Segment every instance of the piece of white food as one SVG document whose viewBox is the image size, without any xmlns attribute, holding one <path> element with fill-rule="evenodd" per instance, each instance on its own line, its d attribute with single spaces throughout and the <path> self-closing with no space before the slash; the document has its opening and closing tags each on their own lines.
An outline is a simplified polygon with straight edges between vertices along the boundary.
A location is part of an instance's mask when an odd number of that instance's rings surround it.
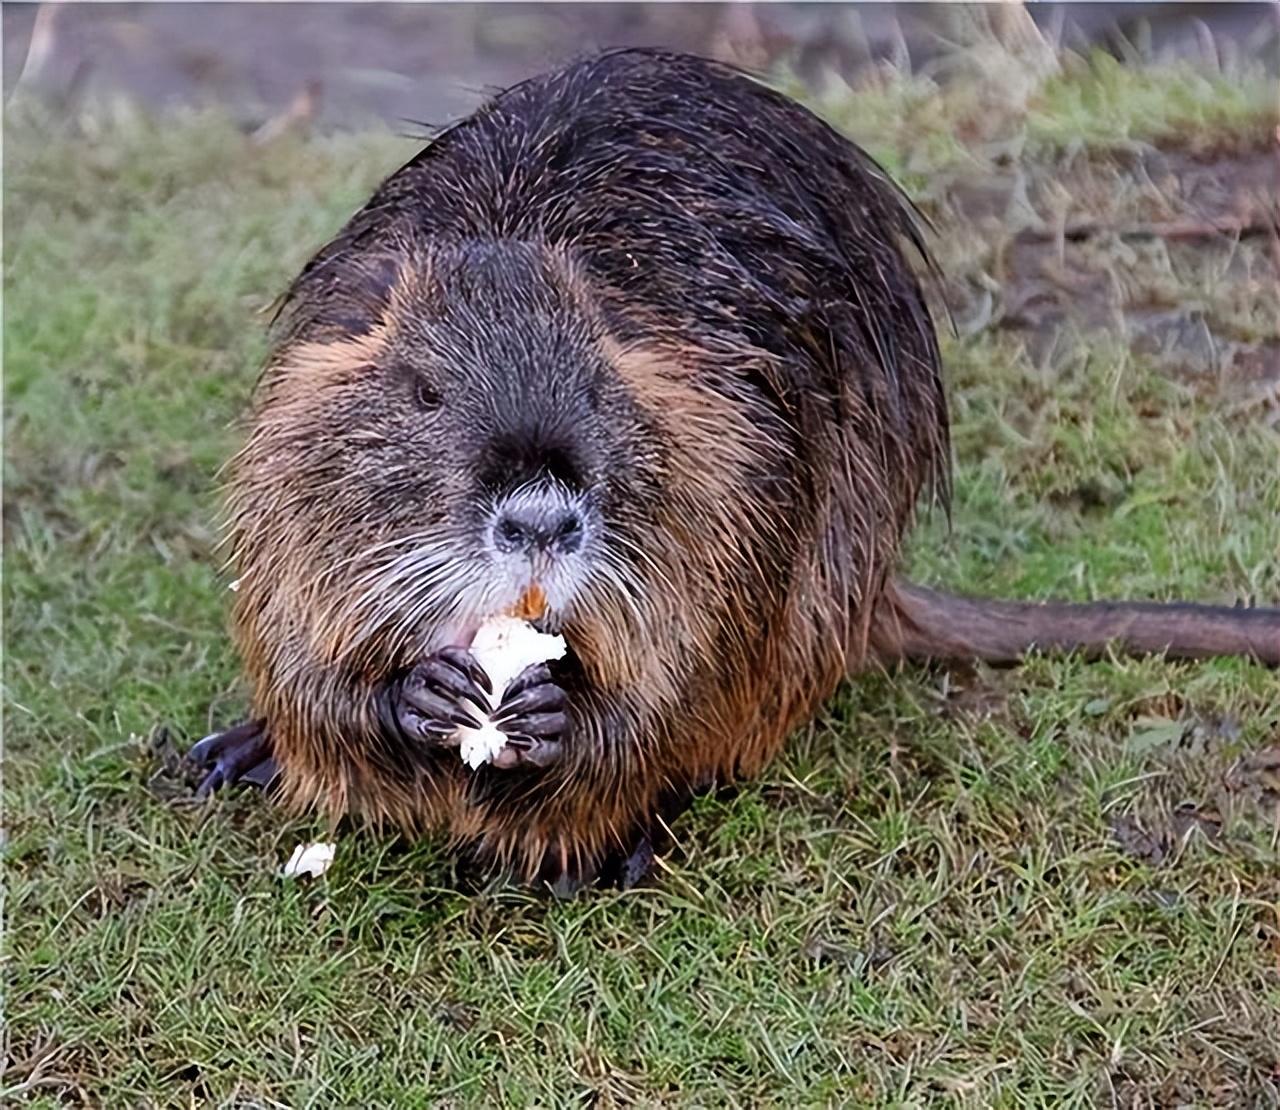
<svg viewBox="0 0 1280 1110">
<path fill-rule="evenodd" d="M 500 704 L 507 686 L 529 666 L 563 657 L 566 649 L 564 637 L 539 633 L 529 622 L 512 617 L 498 616 L 486 621 L 479 629 L 470 647 L 471 653 L 490 678 L 494 693 L 489 697 L 491 713 Z M 483 727 L 476 729 L 463 727 L 458 730 L 460 756 L 473 770 L 492 760 L 506 746 L 507 736 L 488 720 Z"/>
<path fill-rule="evenodd" d="M 333 863 L 337 844 L 329 843 L 298 844 L 282 871 L 284 877 L 294 878 L 304 875 L 318 877 L 324 874 Z"/>
</svg>

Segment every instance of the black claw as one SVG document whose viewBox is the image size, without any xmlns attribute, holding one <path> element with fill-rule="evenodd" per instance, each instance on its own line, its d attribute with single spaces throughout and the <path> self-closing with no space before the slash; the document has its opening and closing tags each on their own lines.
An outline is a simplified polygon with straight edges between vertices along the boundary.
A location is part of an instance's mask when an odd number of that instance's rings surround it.
<svg viewBox="0 0 1280 1110">
<path fill-rule="evenodd" d="M 434 720 L 452 721 L 456 725 L 470 727 L 480 727 L 481 723 L 474 715 L 463 711 L 456 700 L 452 700 L 429 688 L 419 688 L 411 682 L 405 685 L 402 696 L 407 705 Z"/>
<path fill-rule="evenodd" d="M 494 715 L 494 720 L 498 722 L 514 717 L 520 714 L 561 709 L 565 704 L 566 696 L 560 687 L 547 683 L 526 688 L 512 697 L 508 691 L 507 697 Z"/>
<path fill-rule="evenodd" d="M 485 688 L 491 688 L 489 677 L 464 648 L 444 648 L 387 683 L 377 701 L 378 716 L 385 732 L 403 739 L 445 746 L 456 746 L 458 727 L 480 728 L 491 706 Z"/>
<path fill-rule="evenodd" d="M 562 711 L 552 713 L 532 713 L 497 722 L 498 727 L 505 733 L 511 735 L 543 738 L 559 736 L 567 730 L 569 722 L 568 715 Z"/>
<path fill-rule="evenodd" d="M 241 780 L 264 789 L 269 788 L 280 776 L 280 769 L 274 758 L 268 758 L 246 772 L 241 776 Z"/>
<path fill-rule="evenodd" d="M 419 728 L 422 733 L 435 739 L 439 742 L 443 743 L 454 737 L 459 727 L 464 724 L 468 727 L 477 727 L 474 723 L 459 721 L 456 717 L 449 720 L 444 720 L 429 718 L 421 718 Z"/>
<path fill-rule="evenodd" d="M 471 653 L 466 649 L 455 647 L 442 648 L 437 655 L 471 678 L 474 683 L 479 686 L 487 693 L 491 695 L 493 691 L 492 683 L 488 675 Z"/>
<path fill-rule="evenodd" d="M 504 770 L 524 765 L 530 765 L 543 768 L 550 766 L 562 757 L 563 747 L 561 741 L 525 736 L 513 736 L 493 759 L 492 766 Z"/>
<path fill-rule="evenodd" d="M 649 837 L 642 837 L 634 851 L 622 864 L 619 870 L 618 883 L 619 888 L 624 891 L 632 889 L 648 875 L 654 864 L 655 852 Z"/>
<path fill-rule="evenodd" d="M 411 697 L 417 697 L 429 692 L 437 694 L 456 704 L 461 699 L 469 699 L 482 711 L 487 711 L 489 704 L 487 696 L 473 676 L 442 657 L 438 656 L 416 667 L 405 685 L 406 694 Z M 423 689 L 417 689 L 420 683 Z"/>
<path fill-rule="evenodd" d="M 550 668 L 544 662 L 531 665 L 517 675 L 507 687 L 504 693 L 504 701 L 509 701 L 530 688 L 553 683 Z"/>
<path fill-rule="evenodd" d="M 546 662 L 530 666 L 520 673 L 506 689 L 503 700 L 491 719 L 508 738 L 508 745 L 493 759 L 493 766 L 503 769 L 524 765 L 546 767 L 560 759 L 563 753 L 562 741 L 571 726 L 566 693 L 554 680 Z"/>
<path fill-rule="evenodd" d="M 494 715 L 494 722 L 504 732 L 513 737 L 544 738 L 560 737 L 569 727 L 566 693 L 553 681 L 549 667 L 544 662 L 527 667 L 507 689 L 502 702 Z"/>
<path fill-rule="evenodd" d="M 527 762 L 539 767 L 547 767 L 559 760 L 562 754 L 562 746 L 559 741 L 551 740 L 535 740 L 526 751 L 524 757 Z"/>
<path fill-rule="evenodd" d="M 195 796 L 199 799 L 205 799 L 220 788 L 225 782 L 223 770 L 219 767 L 215 767 L 201 782 L 197 788 Z"/>
<path fill-rule="evenodd" d="M 220 752 L 228 748 L 233 747 L 253 738 L 263 731 L 265 722 L 261 720 L 250 720 L 226 730 L 207 735 L 190 748 L 186 758 L 192 762 L 199 764 L 208 762 Z"/>
<path fill-rule="evenodd" d="M 455 721 L 421 716 L 414 708 L 402 707 L 398 721 L 399 730 L 407 737 L 427 741 L 436 744 L 448 746 L 456 742 L 457 725 Z"/>
</svg>

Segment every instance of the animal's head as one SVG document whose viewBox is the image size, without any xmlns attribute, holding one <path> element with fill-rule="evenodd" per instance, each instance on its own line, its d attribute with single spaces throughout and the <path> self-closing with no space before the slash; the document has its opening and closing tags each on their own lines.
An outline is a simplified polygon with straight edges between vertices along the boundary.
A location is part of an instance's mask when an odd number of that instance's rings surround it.
<svg viewBox="0 0 1280 1110">
<path fill-rule="evenodd" d="M 564 631 L 572 650 L 599 683 L 653 682 L 680 669 L 680 650 L 731 650 L 723 629 L 760 623 L 768 594 L 785 583 L 759 578 L 783 544 L 784 514 L 770 510 L 768 484 L 786 453 L 736 395 L 731 367 L 718 379 L 706 370 L 707 352 L 663 342 L 613 308 L 566 252 L 539 244 L 487 241 L 336 259 L 328 287 L 341 293 L 303 305 L 260 384 L 247 444 L 233 466 L 230 508 L 240 621 L 289 629 L 326 662 L 379 672 L 449 643 L 465 643 L 484 618 L 515 608 L 532 585 L 546 595 L 544 626 Z"/>
</svg>

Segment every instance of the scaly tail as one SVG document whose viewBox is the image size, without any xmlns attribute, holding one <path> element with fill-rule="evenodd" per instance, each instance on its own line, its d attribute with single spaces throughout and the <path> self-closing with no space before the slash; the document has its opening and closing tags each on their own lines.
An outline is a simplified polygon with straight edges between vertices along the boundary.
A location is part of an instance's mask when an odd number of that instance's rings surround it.
<svg viewBox="0 0 1280 1110">
<path fill-rule="evenodd" d="M 932 590 L 895 578 L 886 588 L 882 607 L 877 613 L 871 640 L 872 649 L 884 662 L 900 659 L 982 660 L 998 664 L 1014 663 L 1030 651 L 1079 651 L 1095 657 L 1110 647 L 1131 655 L 1163 653 L 1173 658 L 1201 658 L 1225 655 L 1250 656 L 1270 666 L 1280 666 L 1280 608 L 1234 608 L 1182 603 L 1112 602 L 1082 603 L 1039 603 L 962 597 Z"/>
</svg>

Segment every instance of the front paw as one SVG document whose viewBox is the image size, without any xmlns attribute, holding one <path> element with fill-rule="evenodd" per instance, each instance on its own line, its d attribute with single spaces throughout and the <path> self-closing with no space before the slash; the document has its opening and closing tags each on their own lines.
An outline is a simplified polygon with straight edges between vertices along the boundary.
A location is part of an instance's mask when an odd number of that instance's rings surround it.
<svg viewBox="0 0 1280 1110">
<path fill-rule="evenodd" d="M 506 689 L 502 702 L 493 715 L 493 722 L 508 738 L 507 745 L 493 758 L 493 766 L 502 769 L 525 765 L 545 767 L 557 761 L 563 753 L 563 745 L 570 727 L 567 694 L 553 679 L 546 662 L 527 667 Z"/>
<path fill-rule="evenodd" d="M 488 676 L 469 652 L 461 648 L 449 647 L 436 652 L 388 684 L 380 701 L 379 712 L 385 724 L 407 739 L 444 747 L 458 746 L 457 729 L 461 726 L 479 728 L 490 704 L 485 694 L 493 688 Z"/>
</svg>

